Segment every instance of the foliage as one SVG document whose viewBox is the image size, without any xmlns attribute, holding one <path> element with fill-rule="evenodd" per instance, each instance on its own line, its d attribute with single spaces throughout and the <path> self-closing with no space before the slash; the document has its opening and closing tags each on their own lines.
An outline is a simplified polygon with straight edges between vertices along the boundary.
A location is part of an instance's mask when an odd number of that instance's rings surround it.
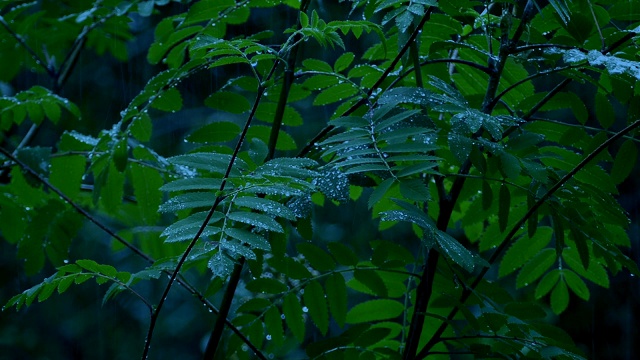
<svg viewBox="0 0 640 360">
<path fill-rule="evenodd" d="M 196 297 L 188 306 L 203 305 L 218 315 L 203 350 L 205 358 L 304 357 L 316 359 L 454 357 L 458 354 L 506 358 L 583 358 L 587 355 L 551 320 L 573 302 L 590 300 L 590 283 L 609 288 L 611 273 L 640 274 L 636 263 L 627 256 L 629 219 L 616 197 L 636 162 L 640 78 L 637 39 L 640 3 L 590 0 L 537 2 L 530 1 L 341 0 L 339 14 L 324 12 L 325 1 L 275 0 L 126 1 L 98 0 L 93 2 L 5 1 L 0 5 L 2 81 L 11 92 L 1 98 L 0 236 L 15 247 L 27 275 L 54 274 L 9 299 L 4 308 L 31 306 L 90 279 L 109 284 L 105 302 L 132 294 L 149 310 L 147 338 L 140 346 L 144 357 L 160 357 L 165 344 L 153 340 L 159 314 L 171 317 L 171 287 L 180 286 Z M 94 120 L 90 102 L 102 99 L 62 96 L 82 53 L 97 60 L 131 62 L 134 40 L 156 72 L 104 130 L 84 133 L 73 122 Z M 353 204 L 366 204 L 366 226 L 376 226 L 363 251 L 356 242 L 326 241 L 322 235 L 322 208 L 346 209 Z M 164 121 L 203 107 L 213 116 L 191 123 L 184 145 L 167 152 L 157 137 Z M 92 260 L 83 255 L 69 263 L 76 242 L 85 240 L 88 221 L 115 240 L 111 253 Z M 135 28 L 140 21 L 155 26 L 152 42 L 145 45 Z M 217 78 L 204 97 L 189 91 L 207 76 Z M 257 18 L 276 16 L 287 22 L 280 32 Z M 56 141 L 44 141 L 34 135 L 44 127 L 54 129 Z M 115 261 L 130 252 L 143 260 Z M 39 74 L 24 87 L 24 72 Z M 163 286 L 161 295 L 151 287 Z"/>
</svg>

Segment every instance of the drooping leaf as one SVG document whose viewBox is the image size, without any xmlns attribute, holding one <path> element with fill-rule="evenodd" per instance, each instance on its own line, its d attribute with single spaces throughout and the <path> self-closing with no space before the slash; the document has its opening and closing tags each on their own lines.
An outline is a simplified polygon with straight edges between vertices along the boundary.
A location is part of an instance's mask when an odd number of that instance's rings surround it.
<svg viewBox="0 0 640 360">
<path fill-rule="evenodd" d="M 319 271 L 330 271 L 335 270 L 336 264 L 333 258 L 323 250 L 317 246 L 311 243 L 300 243 L 295 246 L 301 254 L 304 255 L 306 261 L 314 268 Z"/>
<path fill-rule="evenodd" d="M 305 330 L 302 307 L 299 300 L 294 293 L 288 293 L 285 297 L 283 303 L 283 312 L 288 327 L 294 335 L 299 343 L 302 343 L 304 340 Z"/>
<path fill-rule="evenodd" d="M 325 291 L 333 319 L 337 322 L 339 326 L 343 327 L 345 323 L 347 314 L 347 305 L 348 301 L 346 284 L 343 276 L 339 273 L 335 273 L 330 275 L 329 275 L 325 281 Z"/>
<path fill-rule="evenodd" d="M 327 333 L 329 325 L 329 317 L 325 293 L 322 287 L 318 282 L 314 280 L 309 283 L 305 288 L 304 295 L 303 294 L 304 303 L 314 323 L 323 335 Z"/>
<path fill-rule="evenodd" d="M 353 307 L 348 313 L 345 321 L 350 324 L 354 324 L 392 319 L 400 316 L 405 309 L 404 305 L 396 300 L 386 299 L 378 299 L 374 300 L 370 300 L 359 304 Z"/>
<path fill-rule="evenodd" d="M 633 140 L 626 140 L 621 146 L 616 155 L 611 171 L 611 177 L 616 184 L 619 184 L 627 178 L 631 173 L 637 162 L 638 154 L 637 146 Z"/>
<path fill-rule="evenodd" d="M 516 285 L 518 288 L 527 286 L 544 274 L 553 264 L 557 259 L 554 249 L 548 248 L 541 251 L 525 264 L 516 279 Z"/>
<path fill-rule="evenodd" d="M 435 240 L 444 254 L 457 264 L 469 272 L 473 271 L 475 264 L 473 254 L 455 239 L 446 233 L 438 230 L 435 235 Z"/>
<path fill-rule="evenodd" d="M 528 236 L 519 238 L 508 250 L 500 264 L 499 272 L 499 276 L 505 276 L 516 270 L 523 265 L 530 259 L 539 254 L 541 250 L 549 244 L 553 231 L 550 227 L 540 227 L 534 236 L 530 239 Z"/>
<path fill-rule="evenodd" d="M 562 278 L 556 285 L 551 294 L 551 308 L 555 314 L 559 314 L 565 311 L 568 306 L 569 302 L 569 293 L 565 282 Z"/>
</svg>

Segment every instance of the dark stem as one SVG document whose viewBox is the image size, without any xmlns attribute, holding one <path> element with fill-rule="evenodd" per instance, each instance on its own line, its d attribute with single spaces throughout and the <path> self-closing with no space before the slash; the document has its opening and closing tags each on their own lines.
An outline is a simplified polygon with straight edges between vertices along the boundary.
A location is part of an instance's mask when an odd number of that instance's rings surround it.
<svg viewBox="0 0 640 360">
<path fill-rule="evenodd" d="M 240 258 L 238 262 L 235 265 L 229 279 L 229 283 L 223 297 L 220 308 L 220 312 L 216 321 L 211 335 L 210 336 L 203 358 L 205 360 L 213 360 L 222 337 L 222 334 L 224 330 L 225 320 L 231 307 L 236 290 L 240 280 L 245 260 L 244 258 Z M 260 353 L 260 358 L 266 360 L 266 357 Z"/>
<path fill-rule="evenodd" d="M 254 116 L 261 98 L 264 92 L 264 88 L 259 86 L 257 95 L 250 113 L 247 119 L 239 139 L 234 150 L 218 191 L 220 195 L 217 196 L 206 217 L 195 236 L 191 241 L 181 257 L 167 284 L 158 304 L 151 317 L 148 332 L 145 341 L 142 357 L 143 360 L 147 360 L 153 334 L 158 316 L 173 284 L 186 259 L 205 229 L 218 206 L 224 200 L 225 196 L 221 194 L 224 190 L 231 171 L 233 167 L 238 154 Z"/>
<path fill-rule="evenodd" d="M 416 40 L 411 42 L 409 51 L 411 60 L 413 63 L 413 70 L 415 73 L 416 82 L 416 86 L 420 88 L 424 88 L 423 80 L 419 55 L 419 51 L 417 41 L 417 37 Z"/>
<path fill-rule="evenodd" d="M 81 207 L 61 191 L 54 186 L 47 180 L 13 155 L 5 149 L 0 146 L 0 152 L 25 171 L 39 180 L 46 187 L 55 193 L 80 214 L 110 236 L 133 252 L 151 264 L 155 262 L 153 258 L 146 254 L 110 229 Z M 212 312 L 218 314 L 219 310 L 186 280 L 178 276 L 176 280 L 183 288 L 194 296 Z M 262 359 L 266 357 L 251 343 L 249 339 L 240 332 L 238 328 L 233 325 L 228 319 L 225 323 L 230 327 L 235 334 L 239 336 L 252 351 Z M 162 272 L 170 274 L 167 270 Z"/>
<path fill-rule="evenodd" d="M 502 97 L 515 88 L 520 85 L 536 78 L 563 71 L 568 70 L 579 67 L 579 66 L 572 65 L 570 66 L 543 71 L 534 74 L 515 82 L 509 86 L 504 90 L 497 95 L 495 97 L 492 102 L 491 106 L 494 107 Z"/>
<path fill-rule="evenodd" d="M 416 300 L 414 310 L 414 318 L 411 323 L 406 347 L 403 356 L 404 360 L 415 359 L 418 345 L 421 337 L 424 324 L 424 318 L 432 294 L 433 282 L 437 268 L 437 259 L 439 255 L 435 249 L 430 249 L 422 280 L 428 283 L 420 284 L 416 293 Z M 533 6 L 532 1 L 528 1 L 523 12 L 523 17 L 511 40 L 509 38 L 510 22 L 507 14 L 503 14 L 503 19 L 501 25 L 502 30 L 501 45 L 497 62 L 494 58 L 489 58 L 489 64 L 492 69 L 482 107 L 484 113 L 490 114 L 493 109 L 491 105 L 495 96 L 504 67 L 510 50 L 520 38 L 528 21 L 533 17 Z M 440 231 L 446 231 L 454 207 L 462 190 L 466 178 L 463 176 L 455 178 L 448 196 L 441 196 L 439 200 L 440 211 L 437 221 L 437 226 Z M 459 169 L 459 174 L 467 175 L 471 168 L 471 160 L 466 160 Z M 435 333 L 429 341 L 437 341 L 441 334 Z M 420 353 L 428 352 L 431 348 L 424 347 Z"/>
<path fill-rule="evenodd" d="M 221 340 L 224 329 L 225 321 L 230 310 L 237 287 L 240 281 L 243 268 L 245 262 L 245 258 L 241 257 L 231 273 L 227 287 L 224 293 L 220 308 L 220 312 L 208 341 L 205 353 L 203 357 L 204 360 L 213 360 Z M 266 161 L 273 159 L 279 134 L 283 119 L 283 117 L 292 83 L 294 79 L 294 68 L 299 46 L 294 46 L 289 52 L 285 66 L 285 75 L 283 80 L 283 84 L 276 109 L 269 139 Z M 305 0 L 301 5 L 299 12 L 304 12 L 310 0 Z M 267 77 L 270 78 L 274 73 L 277 63 L 275 63 Z M 253 108 L 256 109 L 260 99 L 257 98 Z M 262 354 L 258 353 L 260 358 L 266 360 Z M 264 90 L 259 89 L 260 93 Z"/>
<path fill-rule="evenodd" d="M 514 237 L 526 222 L 549 198 L 592 160 L 615 141 L 623 137 L 640 126 L 640 120 L 636 120 L 635 122 L 618 132 L 600 145 L 586 157 L 543 195 L 511 229 L 489 260 L 489 264 L 493 265 L 511 243 Z M 427 356 L 432 347 L 441 340 L 441 336 L 447 327 L 449 322 L 454 318 L 458 311 L 458 307 L 454 307 L 447 317 L 448 322 L 443 322 L 426 345 L 418 354 L 416 358 L 421 359 Z M 463 305 L 480 283 L 492 266 L 484 267 L 469 287 L 464 288 L 459 303 L 459 307 Z"/>
</svg>

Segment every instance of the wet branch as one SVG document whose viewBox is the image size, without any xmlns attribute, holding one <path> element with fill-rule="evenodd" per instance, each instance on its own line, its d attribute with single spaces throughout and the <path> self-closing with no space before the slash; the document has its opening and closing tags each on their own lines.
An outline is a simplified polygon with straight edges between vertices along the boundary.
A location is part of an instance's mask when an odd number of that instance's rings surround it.
<svg viewBox="0 0 640 360">
<path fill-rule="evenodd" d="M 527 212 L 511 229 L 501 244 L 492 255 L 488 261 L 490 265 L 493 265 L 511 243 L 514 237 L 520 230 L 532 215 L 557 191 L 571 179 L 577 173 L 584 168 L 587 164 L 618 139 L 622 138 L 640 126 L 640 120 L 636 120 L 635 122 L 618 132 L 613 136 L 601 144 L 578 164 L 543 195 Z M 441 336 L 450 322 L 458 312 L 458 308 L 454 307 L 447 317 L 447 322 L 443 322 L 437 330 L 432 338 L 418 354 L 416 358 L 421 359 L 427 356 L 430 350 L 435 344 L 441 340 Z M 463 305 L 480 283 L 492 266 L 483 268 L 470 286 L 464 288 L 459 303 Z"/>
<path fill-rule="evenodd" d="M 46 187 L 55 193 L 75 210 L 84 217 L 110 236 L 149 263 L 154 264 L 155 260 L 120 236 L 81 207 L 60 190 L 39 174 L 17 158 L 6 149 L 0 147 L 0 153 L 16 164 L 25 171 L 37 179 Z M 218 314 L 219 310 L 200 292 L 196 289 L 185 279 L 179 277 L 175 280 L 183 288 L 195 297 L 202 303 L 213 313 Z M 251 342 L 245 335 L 226 318 L 225 322 L 230 328 L 259 358 L 263 359 L 264 355 Z M 164 270 L 162 271 L 170 275 L 170 272 Z"/>
<path fill-rule="evenodd" d="M 492 70 L 483 102 L 481 111 L 487 114 L 491 113 L 493 109 L 493 101 L 509 54 L 522 35 L 527 24 L 532 19 L 535 12 L 533 2 L 529 0 L 525 6 L 520 24 L 514 33 L 513 38 L 509 39 L 511 23 L 510 12 L 504 10 L 501 25 L 501 44 L 497 60 L 490 56 L 488 62 Z M 433 289 L 433 283 L 435 276 L 439 254 L 436 249 L 431 249 L 426 262 L 422 278 L 416 293 L 416 301 L 414 307 L 414 316 L 412 320 L 405 350 L 403 356 L 405 360 L 414 359 L 420 356 L 416 354 L 424 325 L 424 320 Z M 463 175 L 455 179 L 448 195 L 441 194 L 439 201 L 440 210 L 437 222 L 437 228 L 441 231 L 446 231 L 454 208 L 466 180 Z M 462 175 L 468 174 L 471 168 L 471 161 L 467 160 L 462 165 L 458 173 Z M 431 338 L 429 343 L 438 340 L 441 333 L 436 332 Z M 418 354 L 428 352 L 433 345 L 427 345 Z"/>
</svg>

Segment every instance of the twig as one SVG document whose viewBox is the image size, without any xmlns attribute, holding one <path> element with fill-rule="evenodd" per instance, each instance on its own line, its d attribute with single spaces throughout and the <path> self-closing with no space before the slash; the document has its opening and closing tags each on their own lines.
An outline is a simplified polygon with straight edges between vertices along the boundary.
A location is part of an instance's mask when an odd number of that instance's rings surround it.
<svg viewBox="0 0 640 360">
<path fill-rule="evenodd" d="M 434 249 L 430 249 L 421 281 L 416 292 L 417 296 L 414 307 L 414 316 L 412 320 L 405 350 L 403 356 L 405 360 L 415 359 L 424 325 L 424 317 L 432 294 L 433 282 L 437 268 L 439 253 Z M 502 33 L 501 44 L 497 61 L 492 58 L 488 60 L 493 72 L 490 76 L 482 106 L 482 112 L 489 114 L 493 111 L 492 103 L 496 93 L 500 79 L 510 51 L 515 45 L 523 33 L 526 26 L 533 16 L 533 1 L 529 0 L 526 5 L 519 25 L 514 33 L 513 38 L 509 39 L 510 21 L 504 18 L 511 15 L 507 12 L 504 13 L 501 28 Z M 448 196 L 439 198 L 440 211 L 437 221 L 437 228 L 441 231 L 446 231 L 450 218 L 465 181 L 465 177 L 461 176 L 455 179 Z M 459 174 L 466 175 L 471 170 L 471 160 L 466 160 L 459 169 Z M 432 341 L 442 334 L 436 334 L 430 339 Z"/>
<path fill-rule="evenodd" d="M 202 224 L 182 255 L 166 286 L 164 291 L 151 317 L 148 332 L 145 341 L 142 357 L 143 360 L 147 359 L 154 330 L 157 319 L 171 288 L 188 256 L 198 240 L 201 236 L 218 206 L 227 196 L 222 195 L 234 164 L 254 116 L 263 93 L 264 89 L 261 84 L 258 89 L 256 99 L 234 150 L 218 191 L 219 195 L 217 195 L 215 200 Z M 225 315 L 221 313 L 220 316 Z"/>
<path fill-rule="evenodd" d="M 25 171 L 39 180 L 44 185 L 55 193 L 78 212 L 88 220 L 93 223 L 106 233 L 132 251 L 132 252 L 146 260 L 148 263 L 152 264 L 156 261 L 149 256 L 120 236 L 82 208 L 61 191 L 54 186 L 47 180 L 13 155 L 5 149 L 0 146 L 0 153 L 1 153 L 19 166 Z M 186 290 L 193 295 L 213 313 L 219 313 L 218 309 L 186 280 L 180 277 L 176 281 Z M 244 334 L 227 319 L 224 321 L 238 337 L 259 357 L 262 359 L 265 357 L 261 353 Z M 167 270 L 162 271 L 169 274 Z"/>
<path fill-rule="evenodd" d="M 520 229 L 533 214 L 558 190 L 571 179 L 571 178 L 604 150 L 610 146 L 610 144 L 629 133 L 640 126 L 640 120 L 636 120 L 635 122 L 618 132 L 613 136 L 601 144 L 587 156 L 543 195 L 527 212 L 511 229 L 489 260 L 489 264 L 494 264 L 504 251 L 511 243 L 514 237 L 520 230 Z M 464 289 L 460 299 L 460 304 L 464 304 L 471 294 L 474 289 L 478 286 L 491 267 L 484 267 L 469 287 Z M 448 325 L 445 321 L 436 331 L 430 340 L 420 352 L 416 358 L 423 358 L 429 354 L 429 349 L 439 341 L 441 335 Z M 446 318 L 451 321 L 457 313 L 458 308 L 454 307 Z"/>
</svg>

